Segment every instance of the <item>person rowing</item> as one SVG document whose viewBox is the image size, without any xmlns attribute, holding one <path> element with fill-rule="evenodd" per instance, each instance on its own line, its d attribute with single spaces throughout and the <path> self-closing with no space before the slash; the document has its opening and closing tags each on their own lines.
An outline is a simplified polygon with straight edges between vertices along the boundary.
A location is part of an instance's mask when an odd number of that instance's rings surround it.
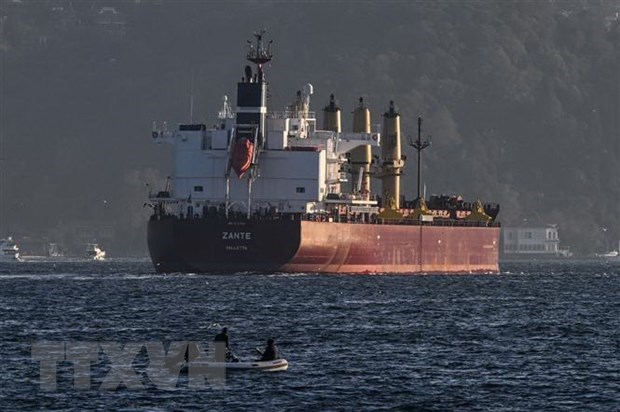
<svg viewBox="0 0 620 412">
<path fill-rule="evenodd" d="M 278 359 L 278 351 L 273 338 L 269 338 L 267 341 L 267 345 L 264 351 L 259 350 L 261 349 L 256 348 L 257 351 L 261 354 L 261 358 L 260 361 L 272 361 Z"/>
</svg>

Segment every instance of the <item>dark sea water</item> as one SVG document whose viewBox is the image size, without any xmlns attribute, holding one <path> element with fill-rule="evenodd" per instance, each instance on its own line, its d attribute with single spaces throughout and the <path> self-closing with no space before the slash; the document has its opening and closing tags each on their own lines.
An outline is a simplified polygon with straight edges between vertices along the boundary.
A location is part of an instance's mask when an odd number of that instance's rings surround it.
<svg viewBox="0 0 620 412">
<path fill-rule="evenodd" d="M 364 276 L 300 274 L 155 275 L 150 262 L 109 262 L 0 264 L 0 410 L 89 410 L 375 410 L 472 411 L 620 411 L 620 262 L 576 261 L 505 263 L 500 275 Z M 266 337 L 275 337 L 282 356 L 290 362 L 289 371 L 277 373 L 251 372 L 228 373 L 224 387 L 189 388 L 182 375 L 175 390 L 163 390 L 153 386 L 144 370 L 143 351 L 131 365 L 145 385 L 140 389 L 101 390 L 99 386 L 111 367 L 103 361 L 92 363 L 91 389 L 74 389 L 71 363 L 58 363 L 57 390 L 41 389 L 39 363 L 32 360 L 31 349 L 42 342 L 105 342 L 128 343 L 185 341 L 209 342 L 219 330 L 214 323 L 229 327 L 233 352 L 243 359 L 255 359 L 254 347 L 263 346 Z"/>
</svg>

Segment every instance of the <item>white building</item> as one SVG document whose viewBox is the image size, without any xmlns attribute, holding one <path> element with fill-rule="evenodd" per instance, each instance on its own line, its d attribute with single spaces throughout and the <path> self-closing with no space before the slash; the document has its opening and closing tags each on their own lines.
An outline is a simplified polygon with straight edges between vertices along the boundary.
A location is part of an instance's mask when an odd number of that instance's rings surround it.
<svg viewBox="0 0 620 412">
<path fill-rule="evenodd" d="M 560 249 L 560 241 L 559 239 L 557 225 L 548 225 L 544 227 L 502 227 L 502 236 L 503 246 L 502 251 L 505 257 L 532 256 L 548 257 L 569 256 L 570 252 L 567 250 Z"/>
</svg>

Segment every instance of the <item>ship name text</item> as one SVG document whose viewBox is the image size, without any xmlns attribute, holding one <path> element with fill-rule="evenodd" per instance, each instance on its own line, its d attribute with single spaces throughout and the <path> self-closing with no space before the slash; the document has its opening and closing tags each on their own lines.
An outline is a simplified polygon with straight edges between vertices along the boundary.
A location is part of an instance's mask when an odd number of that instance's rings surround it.
<svg viewBox="0 0 620 412">
<path fill-rule="evenodd" d="M 229 232 L 226 231 L 222 232 L 222 239 L 225 240 L 252 240 L 252 233 L 250 232 Z"/>
</svg>

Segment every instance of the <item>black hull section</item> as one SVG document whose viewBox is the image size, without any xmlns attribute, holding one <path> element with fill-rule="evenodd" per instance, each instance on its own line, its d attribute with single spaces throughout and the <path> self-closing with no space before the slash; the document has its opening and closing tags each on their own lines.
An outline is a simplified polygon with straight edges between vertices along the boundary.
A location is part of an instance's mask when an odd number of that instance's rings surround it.
<svg viewBox="0 0 620 412">
<path fill-rule="evenodd" d="M 215 218 L 181 220 L 173 218 L 151 219 L 147 225 L 147 242 L 151 258 L 158 272 L 181 272 L 256 271 L 277 271 L 293 258 L 300 246 L 300 221 L 286 220 L 229 221 Z"/>
</svg>

